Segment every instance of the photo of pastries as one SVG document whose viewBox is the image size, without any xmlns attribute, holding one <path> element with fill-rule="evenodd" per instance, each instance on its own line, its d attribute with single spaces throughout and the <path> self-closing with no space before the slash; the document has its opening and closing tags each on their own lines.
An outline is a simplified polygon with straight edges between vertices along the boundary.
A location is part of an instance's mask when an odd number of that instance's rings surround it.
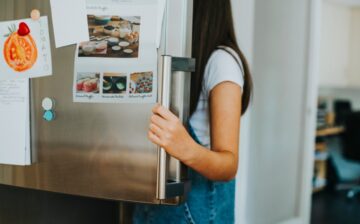
<svg viewBox="0 0 360 224">
<path fill-rule="evenodd" d="M 145 72 L 141 73 L 134 73 L 130 75 L 129 92 L 131 94 L 143 94 L 152 93 L 153 91 L 153 73 L 151 72 Z"/>
<path fill-rule="evenodd" d="M 99 86 L 100 74 L 98 73 L 78 73 L 77 75 L 76 88 L 76 92 L 79 93 L 93 93 L 98 94 L 99 92 Z"/>
<path fill-rule="evenodd" d="M 78 57 L 97 57 L 120 58 L 137 58 L 139 54 L 140 25 L 141 19 L 139 16 L 127 17 L 100 15 L 88 15 L 88 25 L 90 37 L 90 41 L 80 43 Z"/>
<path fill-rule="evenodd" d="M 104 95 L 105 94 L 125 94 L 127 89 L 127 78 L 126 74 L 116 73 L 104 73 L 103 81 L 102 86 Z"/>
</svg>

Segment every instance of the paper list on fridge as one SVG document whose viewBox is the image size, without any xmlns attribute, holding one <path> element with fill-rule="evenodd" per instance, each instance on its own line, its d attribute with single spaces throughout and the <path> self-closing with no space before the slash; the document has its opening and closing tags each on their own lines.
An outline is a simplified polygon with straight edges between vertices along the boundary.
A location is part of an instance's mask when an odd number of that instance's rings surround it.
<svg viewBox="0 0 360 224">
<path fill-rule="evenodd" d="M 0 149 L 0 164 L 17 165 L 29 165 L 31 156 L 29 141 L 30 135 L 29 112 L 29 79 L 18 79 L 16 80 L 0 80 L 0 87 L 0 140 L 1 144 Z"/>
</svg>

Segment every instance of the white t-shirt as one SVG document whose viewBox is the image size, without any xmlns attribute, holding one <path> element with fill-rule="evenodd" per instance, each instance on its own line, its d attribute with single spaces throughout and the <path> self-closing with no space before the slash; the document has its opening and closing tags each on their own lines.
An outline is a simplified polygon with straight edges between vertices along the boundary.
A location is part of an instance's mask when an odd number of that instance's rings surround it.
<svg viewBox="0 0 360 224">
<path fill-rule="evenodd" d="M 237 56 L 238 63 L 233 56 L 223 49 L 219 49 L 213 52 L 209 59 L 205 69 L 202 91 L 201 91 L 197 107 L 195 111 L 191 117 L 189 122 L 194 132 L 201 144 L 210 149 L 210 131 L 209 98 L 210 93 L 212 89 L 220 83 L 229 81 L 239 85 L 242 89 L 244 84 L 243 69 L 239 65 L 239 61 L 242 66 L 239 56 L 233 50 L 228 48 L 230 50 Z"/>
</svg>

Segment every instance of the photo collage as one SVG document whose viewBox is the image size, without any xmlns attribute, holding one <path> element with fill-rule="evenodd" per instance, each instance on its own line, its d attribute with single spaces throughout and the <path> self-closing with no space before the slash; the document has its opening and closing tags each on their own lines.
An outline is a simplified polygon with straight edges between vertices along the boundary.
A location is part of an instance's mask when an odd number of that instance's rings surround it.
<svg viewBox="0 0 360 224">
<path fill-rule="evenodd" d="M 75 55 L 73 94 L 73 101 L 79 103 L 112 103 L 116 104 L 123 103 L 155 103 L 157 100 L 157 87 L 158 53 L 156 46 L 156 29 L 157 19 L 152 12 L 153 7 L 148 6 L 148 10 L 140 9 L 134 6 L 125 8 L 115 5 L 111 8 L 105 7 L 101 4 L 92 4 L 87 6 L 86 18 L 87 22 L 86 27 L 89 32 L 89 40 L 84 42 L 78 43 Z"/>
<path fill-rule="evenodd" d="M 154 77 L 153 72 L 138 72 L 129 74 L 125 73 L 85 73 L 79 72 L 81 73 L 77 73 L 76 81 L 74 86 L 75 92 L 75 96 L 78 100 L 86 102 L 96 102 L 115 103 L 119 100 L 123 101 L 127 99 L 132 100 L 138 98 L 143 100 L 145 98 L 153 98 L 154 94 Z"/>
</svg>

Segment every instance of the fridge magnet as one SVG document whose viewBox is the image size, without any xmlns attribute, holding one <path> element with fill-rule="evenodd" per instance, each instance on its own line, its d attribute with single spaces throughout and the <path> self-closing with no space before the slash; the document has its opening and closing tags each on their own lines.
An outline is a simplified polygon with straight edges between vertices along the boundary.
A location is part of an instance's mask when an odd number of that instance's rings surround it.
<svg viewBox="0 0 360 224">
<path fill-rule="evenodd" d="M 35 20 L 35 21 L 40 19 L 41 15 L 40 11 L 37 9 L 33 9 L 30 14 L 30 18 L 33 20 Z"/>
<path fill-rule="evenodd" d="M 139 45 L 141 29 L 140 30 L 141 22 L 141 16 L 132 16 L 124 17 L 120 16 L 98 15 L 88 15 L 88 27 L 90 35 L 90 41 L 86 42 L 82 42 L 79 46 L 79 57 L 90 57 L 125 58 L 137 58 L 139 55 Z"/>
<path fill-rule="evenodd" d="M 0 54 L 0 69 L 2 72 L 0 79 L 26 78 L 30 78 L 51 75 L 52 71 L 51 56 L 49 37 L 47 17 L 41 17 L 39 20 L 35 21 L 31 19 L 18 20 L 16 21 L 0 22 L 0 47 L 2 47 L 2 54 Z"/>
</svg>

